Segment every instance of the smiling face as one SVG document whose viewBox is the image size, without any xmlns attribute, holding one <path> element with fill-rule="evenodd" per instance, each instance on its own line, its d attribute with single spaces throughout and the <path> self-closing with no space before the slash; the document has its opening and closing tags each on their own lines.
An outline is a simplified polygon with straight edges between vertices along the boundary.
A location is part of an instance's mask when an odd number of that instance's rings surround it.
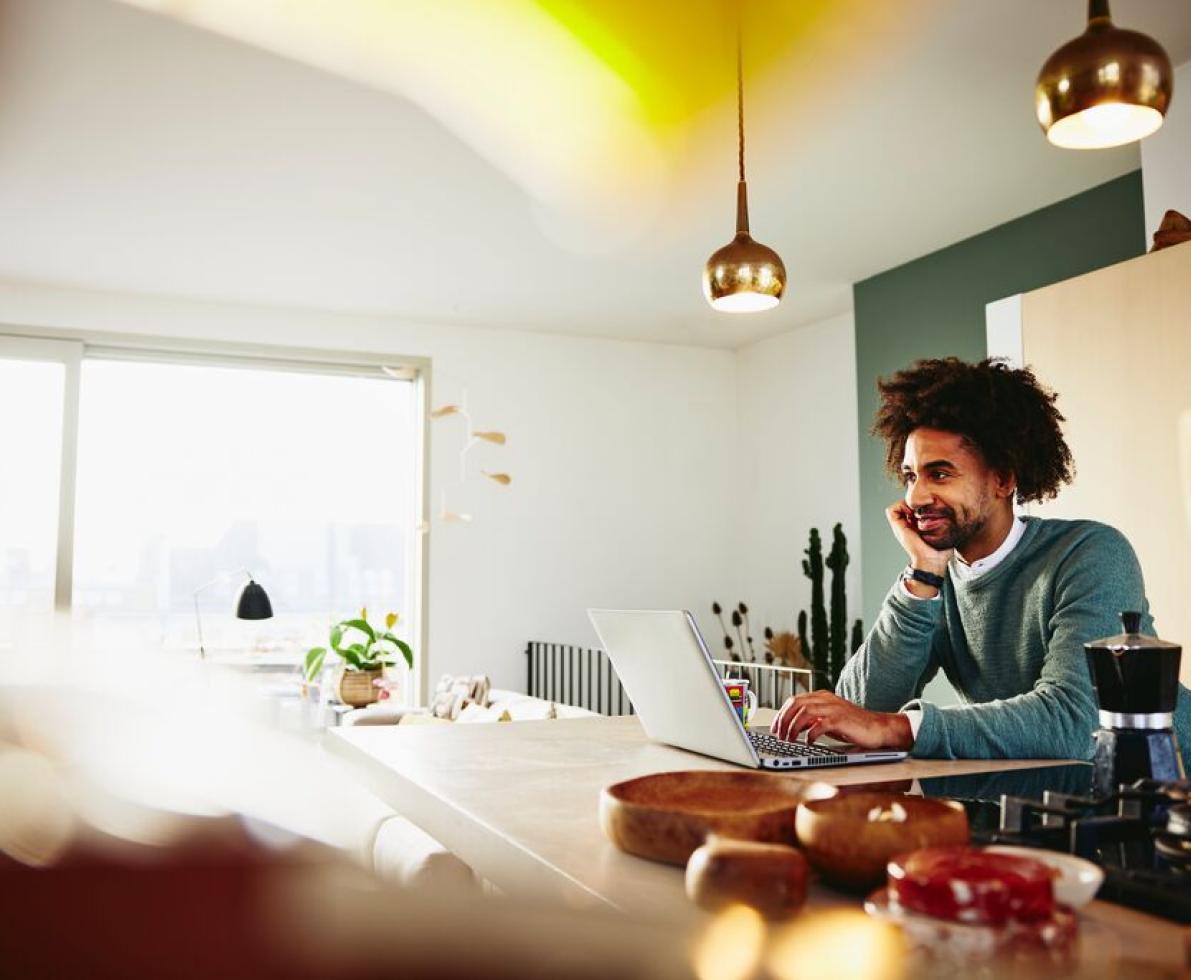
<svg viewBox="0 0 1191 980">
<path fill-rule="evenodd" d="M 905 501 L 914 512 L 918 533 L 929 546 L 940 551 L 955 549 L 968 562 L 990 555 L 1005 538 L 1013 520 L 1012 501 L 1014 482 L 1012 474 L 999 474 L 986 465 L 979 451 L 960 434 L 929 428 L 918 428 L 907 437 L 901 475 L 906 488 Z"/>
</svg>

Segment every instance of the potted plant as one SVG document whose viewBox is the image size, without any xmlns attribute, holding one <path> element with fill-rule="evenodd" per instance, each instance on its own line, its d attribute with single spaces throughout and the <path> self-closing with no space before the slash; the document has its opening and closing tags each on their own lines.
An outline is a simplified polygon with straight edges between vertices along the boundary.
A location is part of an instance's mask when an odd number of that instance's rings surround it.
<svg viewBox="0 0 1191 980">
<path fill-rule="evenodd" d="M 329 638 L 330 651 L 340 658 L 342 666 L 336 678 L 335 692 L 341 702 L 360 708 L 379 699 L 380 689 L 375 682 L 381 678 L 384 667 L 395 664 L 400 653 L 409 667 L 413 668 L 413 655 L 410 646 L 391 632 L 400 617 L 391 611 L 386 617 L 384 630 L 376 629 L 368 624 L 366 607 L 357 618 L 344 620 L 331 627 Z M 313 647 L 305 655 L 305 675 L 308 682 L 313 682 L 321 673 L 328 651 L 327 647 Z"/>
</svg>

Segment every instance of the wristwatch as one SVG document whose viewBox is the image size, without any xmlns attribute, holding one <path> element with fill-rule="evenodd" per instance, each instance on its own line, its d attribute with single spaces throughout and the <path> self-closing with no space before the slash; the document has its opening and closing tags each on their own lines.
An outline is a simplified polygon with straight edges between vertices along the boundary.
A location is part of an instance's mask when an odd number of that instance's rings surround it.
<svg viewBox="0 0 1191 980">
<path fill-rule="evenodd" d="M 944 576 L 939 575 L 920 569 L 916 569 L 908 565 L 903 574 L 903 580 L 914 580 L 937 589 L 942 590 L 945 580 Z"/>
</svg>

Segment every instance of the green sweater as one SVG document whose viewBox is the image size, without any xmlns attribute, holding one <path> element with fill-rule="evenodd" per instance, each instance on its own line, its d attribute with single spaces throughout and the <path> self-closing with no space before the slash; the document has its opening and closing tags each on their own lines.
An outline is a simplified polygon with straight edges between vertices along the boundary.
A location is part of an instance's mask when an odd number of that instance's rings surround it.
<svg viewBox="0 0 1191 980">
<path fill-rule="evenodd" d="M 1119 531 L 1097 522 L 1025 518 L 1027 526 L 1016 546 L 990 571 L 964 582 L 948 574 L 939 600 L 926 601 L 907 596 L 899 578 L 887 596 L 867 640 L 847 664 L 836 690 L 840 695 L 871 710 L 891 712 L 906 708 L 921 709 L 922 718 L 912 755 L 936 758 L 1092 758 L 1091 732 L 1098 727 L 1097 705 L 1082 644 L 1122 632 L 1118 613 L 1130 609 L 1144 611 L 1143 632 L 1154 632 L 1140 567 L 1130 544 Z M 1186 767 L 1191 771 L 1191 695 L 1180 685 L 1174 724 Z M 920 698 L 924 687 L 941 669 L 964 703 L 941 708 Z"/>
</svg>

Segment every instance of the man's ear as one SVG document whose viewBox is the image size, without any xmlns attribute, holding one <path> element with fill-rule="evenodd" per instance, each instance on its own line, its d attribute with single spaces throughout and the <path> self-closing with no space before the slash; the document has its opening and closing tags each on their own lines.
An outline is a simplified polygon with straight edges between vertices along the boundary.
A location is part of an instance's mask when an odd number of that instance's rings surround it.
<svg viewBox="0 0 1191 980">
<path fill-rule="evenodd" d="M 995 494 L 998 499 L 1010 498 L 1016 493 L 1017 483 L 1016 475 L 1011 472 L 994 472 L 995 481 Z"/>
</svg>

